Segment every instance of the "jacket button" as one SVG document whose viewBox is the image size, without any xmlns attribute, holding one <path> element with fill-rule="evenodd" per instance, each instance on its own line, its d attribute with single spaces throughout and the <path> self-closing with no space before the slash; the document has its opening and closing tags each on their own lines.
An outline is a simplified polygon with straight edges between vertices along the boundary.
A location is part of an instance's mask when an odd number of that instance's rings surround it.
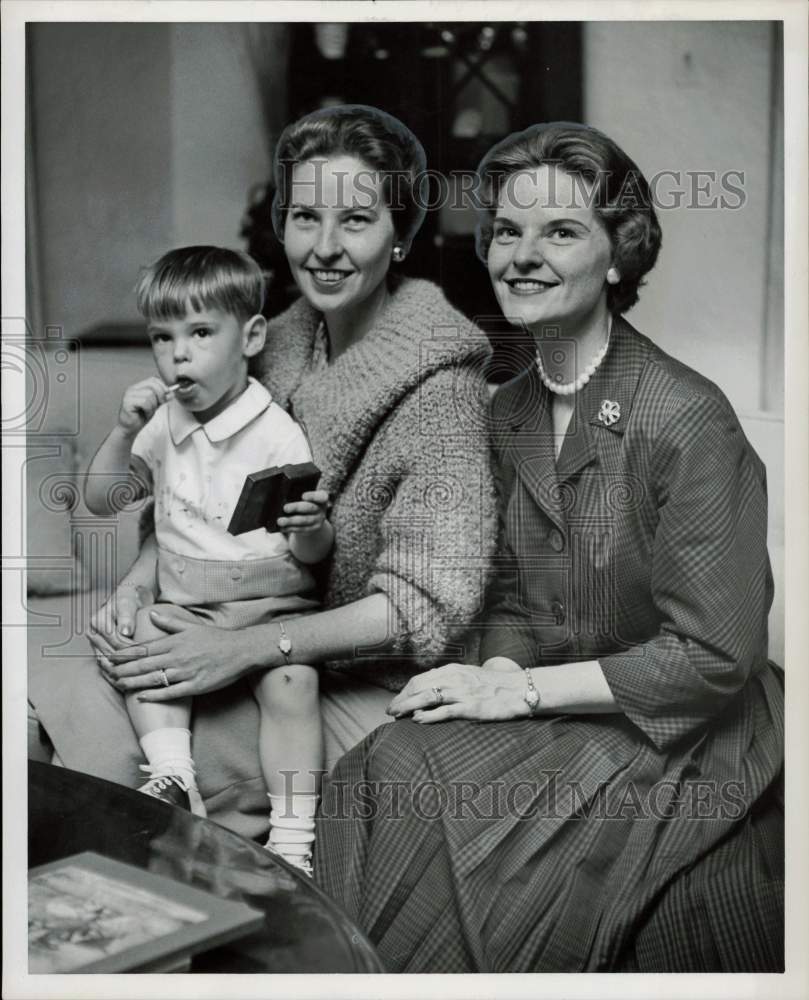
<svg viewBox="0 0 809 1000">
<path fill-rule="evenodd" d="M 548 540 L 551 547 L 555 552 L 560 553 L 564 548 L 564 538 L 561 532 L 556 529 L 552 529 L 548 536 Z"/>
<path fill-rule="evenodd" d="M 232 580 L 237 581 L 242 578 L 242 572 L 237 569 L 233 569 L 230 575 Z"/>
<path fill-rule="evenodd" d="M 566 615 L 565 612 L 565 608 L 562 602 L 558 601 L 551 602 L 551 611 L 555 618 L 555 624 L 560 625 L 564 624 Z"/>
<path fill-rule="evenodd" d="M 185 563 L 182 561 L 178 561 L 175 565 L 176 571 L 181 574 L 184 572 L 185 567 Z"/>
</svg>

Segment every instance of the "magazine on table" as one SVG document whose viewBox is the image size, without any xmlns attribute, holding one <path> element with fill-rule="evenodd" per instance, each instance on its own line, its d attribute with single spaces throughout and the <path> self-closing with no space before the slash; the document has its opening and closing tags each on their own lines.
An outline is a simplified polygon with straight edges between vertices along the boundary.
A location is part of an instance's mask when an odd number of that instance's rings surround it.
<svg viewBox="0 0 809 1000">
<path fill-rule="evenodd" d="M 204 891 L 93 852 L 83 852 L 31 869 L 28 876 L 28 950 L 29 974 L 75 973 L 167 972 L 189 969 L 192 955 L 243 937 L 259 929 L 265 920 L 262 912 L 237 901 L 225 900 Z"/>
</svg>

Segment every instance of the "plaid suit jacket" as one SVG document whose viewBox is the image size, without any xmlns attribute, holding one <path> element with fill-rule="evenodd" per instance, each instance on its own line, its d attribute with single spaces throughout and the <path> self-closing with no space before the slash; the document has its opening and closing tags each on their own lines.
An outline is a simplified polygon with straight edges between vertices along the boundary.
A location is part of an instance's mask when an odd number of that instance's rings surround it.
<svg viewBox="0 0 809 1000">
<path fill-rule="evenodd" d="M 609 355 L 587 385 L 576 395 L 574 412 L 559 457 L 555 459 L 549 395 L 533 366 L 497 392 L 492 405 L 494 460 L 500 494 L 502 543 L 489 596 L 480 657 L 508 656 L 525 667 L 597 658 L 619 707 L 661 751 L 699 730 L 738 697 L 750 677 L 766 669 L 767 617 L 772 598 L 772 580 L 766 546 L 767 505 L 764 466 L 747 441 L 727 399 L 714 384 L 663 352 L 622 318 L 614 319 Z"/>
</svg>

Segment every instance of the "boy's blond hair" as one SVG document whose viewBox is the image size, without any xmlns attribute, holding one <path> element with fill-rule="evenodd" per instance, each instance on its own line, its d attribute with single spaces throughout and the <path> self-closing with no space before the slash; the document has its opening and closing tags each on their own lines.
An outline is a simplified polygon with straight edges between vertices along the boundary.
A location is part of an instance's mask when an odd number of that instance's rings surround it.
<svg viewBox="0 0 809 1000">
<path fill-rule="evenodd" d="M 261 312 L 264 303 L 265 281 L 259 265 L 245 252 L 212 246 L 192 246 L 171 250 L 142 272 L 136 287 L 137 307 L 146 320 L 180 319 L 187 314 L 189 304 L 196 312 L 206 308 L 216 308 L 245 321 Z"/>
</svg>

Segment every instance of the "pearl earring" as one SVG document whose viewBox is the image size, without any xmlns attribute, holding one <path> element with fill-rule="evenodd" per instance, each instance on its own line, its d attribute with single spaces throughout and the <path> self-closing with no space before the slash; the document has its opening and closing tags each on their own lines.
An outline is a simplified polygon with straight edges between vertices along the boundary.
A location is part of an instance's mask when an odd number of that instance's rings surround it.
<svg viewBox="0 0 809 1000">
<path fill-rule="evenodd" d="M 608 284 L 615 285 L 620 282 L 620 275 L 616 268 L 610 267 L 606 274 L 606 280 Z"/>
<path fill-rule="evenodd" d="M 395 244 L 392 250 L 392 260 L 397 263 L 400 263 L 405 260 L 406 254 L 402 246 L 398 244 Z"/>
</svg>

